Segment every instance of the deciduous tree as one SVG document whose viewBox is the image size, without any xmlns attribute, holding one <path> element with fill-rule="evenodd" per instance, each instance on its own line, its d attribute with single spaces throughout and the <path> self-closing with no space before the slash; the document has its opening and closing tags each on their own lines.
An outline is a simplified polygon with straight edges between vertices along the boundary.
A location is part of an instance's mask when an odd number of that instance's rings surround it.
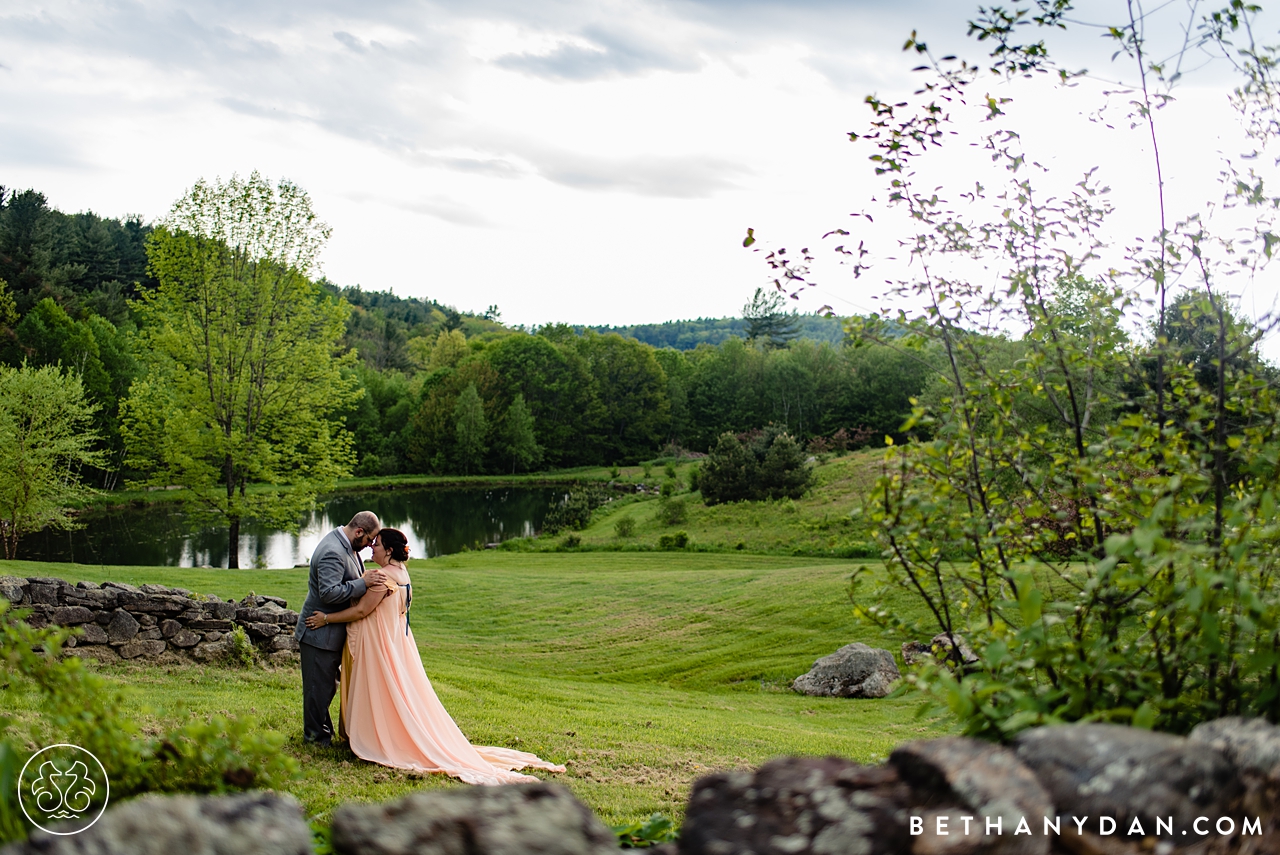
<svg viewBox="0 0 1280 855">
<path fill-rule="evenodd" d="M 246 179 L 195 183 L 148 240 L 148 259 L 160 286 L 140 303 L 147 363 L 145 378 L 132 384 L 122 418 L 131 464 L 148 474 L 147 484 L 179 484 L 190 490 L 192 507 L 229 525 L 229 566 L 237 568 L 240 522 L 250 518 L 292 530 L 318 494 L 351 468 L 351 437 L 329 415 L 347 406 L 357 393 L 357 382 L 343 367 L 354 364 L 354 352 L 338 353 L 347 308 L 308 278 L 329 229 L 316 218 L 306 192 L 285 180 L 274 186 L 255 172 Z"/>
<path fill-rule="evenodd" d="M 3 540 L 6 559 L 16 558 L 18 540 L 24 535 L 47 527 L 66 528 L 73 526 L 67 509 L 93 492 L 82 484 L 79 474 L 81 467 L 102 465 L 102 453 L 94 449 L 98 438 L 91 428 L 95 408 L 86 399 L 80 376 L 55 366 L 23 367 L 0 366 L 0 536 Z"/>
</svg>

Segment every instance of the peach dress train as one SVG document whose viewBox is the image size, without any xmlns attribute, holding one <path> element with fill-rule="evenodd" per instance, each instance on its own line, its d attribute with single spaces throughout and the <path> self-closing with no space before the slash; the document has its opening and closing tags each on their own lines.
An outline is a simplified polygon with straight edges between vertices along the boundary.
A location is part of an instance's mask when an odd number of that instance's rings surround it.
<svg viewBox="0 0 1280 855">
<path fill-rule="evenodd" d="M 412 633 L 408 630 L 406 613 L 408 573 L 387 565 L 388 580 L 397 584 L 396 592 L 382 600 L 370 615 L 348 625 L 341 684 L 342 719 L 352 751 L 360 758 L 383 765 L 425 773 L 444 773 L 470 784 L 493 785 L 538 781 L 535 777 L 511 771 L 531 767 L 562 773 L 566 768 L 542 760 L 533 754 L 499 747 L 472 746 L 446 711 L 427 677 Z"/>
</svg>

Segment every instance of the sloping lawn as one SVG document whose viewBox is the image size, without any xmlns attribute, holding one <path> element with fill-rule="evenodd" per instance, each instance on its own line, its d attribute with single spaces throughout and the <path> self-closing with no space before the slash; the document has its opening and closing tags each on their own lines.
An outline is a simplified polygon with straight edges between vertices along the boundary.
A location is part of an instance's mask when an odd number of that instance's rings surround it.
<svg viewBox="0 0 1280 855">
<path fill-rule="evenodd" d="M 754 766 L 778 754 L 839 754 L 870 763 L 904 740 L 944 734 L 949 723 L 915 719 L 915 702 L 904 700 L 853 701 L 807 698 L 785 688 L 817 658 L 857 639 L 896 651 L 900 641 L 854 625 L 844 583 L 856 562 L 738 554 L 604 553 L 527 554 L 487 551 L 410 563 L 415 589 L 411 623 L 426 669 L 444 703 L 472 742 L 526 749 L 570 767 L 559 779 L 611 824 L 662 812 L 679 819 L 693 779 L 715 768 Z M 221 712 L 256 715 L 262 726 L 288 734 L 287 750 L 299 759 L 304 772 L 291 788 L 311 813 L 324 817 L 342 800 L 384 800 L 417 787 L 463 786 L 440 776 L 416 777 L 364 763 L 344 749 L 316 750 L 300 742 L 301 678 L 296 668 L 227 669 L 192 665 L 151 666 L 118 663 L 96 667 L 135 688 L 140 719 L 149 726 Z M 59 576 L 68 580 L 155 582 L 238 599 L 250 591 L 284 597 L 296 608 L 305 596 L 306 570 L 239 571 L 0 562 L 0 573 Z M 16 683 L 0 690 L 0 705 L 38 722 L 38 698 Z"/>
</svg>

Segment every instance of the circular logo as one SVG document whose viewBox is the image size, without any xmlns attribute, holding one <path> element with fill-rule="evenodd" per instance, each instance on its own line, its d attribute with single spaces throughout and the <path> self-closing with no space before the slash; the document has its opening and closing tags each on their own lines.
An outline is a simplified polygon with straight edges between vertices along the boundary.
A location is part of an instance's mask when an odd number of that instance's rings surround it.
<svg viewBox="0 0 1280 855">
<path fill-rule="evenodd" d="M 104 767 L 92 753 L 76 745 L 56 744 L 44 748 L 32 755 L 24 766 L 18 780 L 19 803 L 28 820 L 37 827 L 50 834 L 64 836 L 78 833 L 92 826 L 105 810 L 109 797 L 109 784 Z"/>
</svg>

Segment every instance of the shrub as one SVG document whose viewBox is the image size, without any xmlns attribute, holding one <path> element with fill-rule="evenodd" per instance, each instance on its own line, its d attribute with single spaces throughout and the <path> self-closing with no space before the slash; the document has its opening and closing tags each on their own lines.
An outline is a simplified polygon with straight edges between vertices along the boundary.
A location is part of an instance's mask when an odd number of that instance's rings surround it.
<svg viewBox="0 0 1280 855">
<path fill-rule="evenodd" d="M 698 465 L 690 466 L 687 472 L 687 478 L 690 491 L 698 491 L 700 474 Z"/>
<path fill-rule="evenodd" d="M 659 548 L 664 550 L 681 549 L 686 548 L 689 542 L 689 537 L 686 531 L 681 530 L 676 532 L 668 534 L 664 534 L 659 537 L 658 544 Z"/>
<path fill-rule="evenodd" d="M 23 763 L 17 751 L 4 738 L 0 738 L 0 844 L 23 839 L 27 836 L 27 828 L 18 799 L 18 779 Z M 0 716 L 0 732 L 9 733 L 13 720 Z"/>
<path fill-rule="evenodd" d="M 615 535 L 620 538 L 628 538 L 634 535 L 635 527 L 635 519 L 629 516 L 623 516 L 615 521 L 614 527 Z"/>
<path fill-rule="evenodd" d="M 746 443 L 731 433 L 722 434 L 699 475 L 699 488 L 706 504 L 712 505 L 727 501 L 800 498 L 811 485 L 814 476 L 802 450 L 792 437 L 779 427 L 771 425 L 756 436 L 749 437 Z"/>
<path fill-rule="evenodd" d="M 556 534 L 565 529 L 582 530 L 589 525 L 593 509 L 596 505 L 590 493 L 581 489 L 574 489 L 548 511 L 543 524 L 544 530 L 550 534 Z"/>
<path fill-rule="evenodd" d="M 687 506 L 683 499 L 664 496 L 659 501 L 658 518 L 662 523 L 669 526 L 682 524 L 688 520 Z"/>
<path fill-rule="evenodd" d="M 661 813 L 654 813 L 646 820 L 612 827 L 621 848 L 644 848 L 676 841 L 678 836 L 672 821 Z"/>
<path fill-rule="evenodd" d="M 620 474 L 620 468 L 615 465 L 610 468 L 610 478 L 615 479 L 619 478 Z"/>
<path fill-rule="evenodd" d="M 230 645 L 226 660 L 230 664 L 241 667 L 251 667 L 257 660 L 257 651 L 242 626 L 236 625 L 228 635 Z"/>
<path fill-rule="evenodd" d="M 581 544 L 581 537 L 576 534 L 570 534 L 561 541 L 560 546 L 564 549 L 573 549 L 578 548 Z"/>
<path fill-rule="evenodd" d="M 677 486 L 673 481 L 667 480 L 661 486 L 660 491 L 660 495 L 665 498 L 671 497 L 677 490 Z"/>
<path fill-rule="evenodd" d="M 666 462 L 664 469 L 664 473 L 668 479 L 675 480 L 677 477 L 677 473 L 673 463 L 671 462 Z"/>
<path fill-rule="evenodd" d="M 826 453 L 834 449 L 834 445 L 831 440 L 826 437 L 820 436 L 813 436 L 806 445 L 806 450 L 811 454 L 819 454 Z"/>
<path fill-rule="evenodd" d="M 1257 716 L 1280 722 L 1280 502 L 1280 386 L 1257 346 L 1278 319 L 1273 311 L 1253 325 L 1235 315 L 1231 273 L 1271 258 L 1271 231 L 1246 239 L 1212 235 L 1196 214 L 1148 239 L 1109 233 L 1091 172 L 1071 198 L 1045 205 L 1038 179 L 1012 172 L 1038 154 L 1004 142 L 1018 136 L 1003 123 L 981 138 L 1011 178 L 986 192 L 1008 205 L 993 215 L 952 204 L 955 188 L 915 185 L 909 177 L 919 167 L 904 143 L 940 113 L 933 80 L 920 87 L 921 101 L 894 105 L 891 119 L 873 99 L 877 172 L 887 175 L 905 218 L 919 227 L 907 244 L 924 269 L 950 270 L 954 259 L 999 266 L 1003 280 L 919 277 L 899 281 L 888 298 L 920 308 L 889 322 L 875 314 L 850 324 L 853 337 L 885 344 L 906 328 L 914 348 L 944 356 L 949 367 L 916 402 L 900 433 L 913 441 L 888 447 L 878 484 L 868 495 L 870 524 L 881 542 L 890 589 L 856 593 L 859 614 L 914 637 L 963 636 L 979 660 L 960 673 L 934 664 L 907 679 L 954 715 L 965 733 L 1002 741 L 1029 727 L 1075 721 L 1111 721 L 1184 734 L 1201 721 L 1227 716 Z M 1275 125 L 1277 89 L 1268 52 L 1235 102 L 1269 138 Z M 1120 270 L 1093 263 L 1105 244 L 1136 246 Z M 972 27 L 980 40 L 996 35 L 992 67 L 1008 62 L 1002 25 Z M 1144 92 L 1129 115 L 1154 129 L 1158 94 Z M 925 619 L 897 620 L 884 605 L 905 593 Z M 962 103 L 981 66 L 954 78 L 945 104 Z M 1125 55 L 1143 64 L 1141 29 L 1134 27 Z M 940 141 L 952 133 L 945 119 L 929 131 Z M 1275 207 L 1272 194 L 1259 194 L 1255 204 Z M 1228 204 L 1247 195 L 1229 185 Z M 1040 42 L 1035 62 L 1050 71 Z"/>
<path fill-rule="evenodd" d="M 26 612 L 13 610 L 0 598 L 0 657 L 8 679 L 29 682 L 43 697 L 40 722 L 49 729 L 22 734 L 11 720 L 4 720 L 0 734 L 0 842 L 25 835 L 25 823 L 13 812 L 19 808 L 9 800 L 16 789 L 8 784 L 8 776 L 21 768 L 27 742 L 54 741 L 71 743 L 93 753 L 103 765 L 110 781 L 113 801 L 148 792 L 212 793 L 261 788 L 279 788 L 296 775 L 296 763 L 281 751 L 285 738 L 279 733 L 255 730 L 254 718 L 214 717 L 205 722 L 191 721 L 158 736 L 144 736 L 127 711 L 138 707 L 117 684 L 87 670 L 78 657 L 61 657 L 62 647 L 71 632 L 64 628 L 33 629 L 22 618 Z"/>
</svg>

